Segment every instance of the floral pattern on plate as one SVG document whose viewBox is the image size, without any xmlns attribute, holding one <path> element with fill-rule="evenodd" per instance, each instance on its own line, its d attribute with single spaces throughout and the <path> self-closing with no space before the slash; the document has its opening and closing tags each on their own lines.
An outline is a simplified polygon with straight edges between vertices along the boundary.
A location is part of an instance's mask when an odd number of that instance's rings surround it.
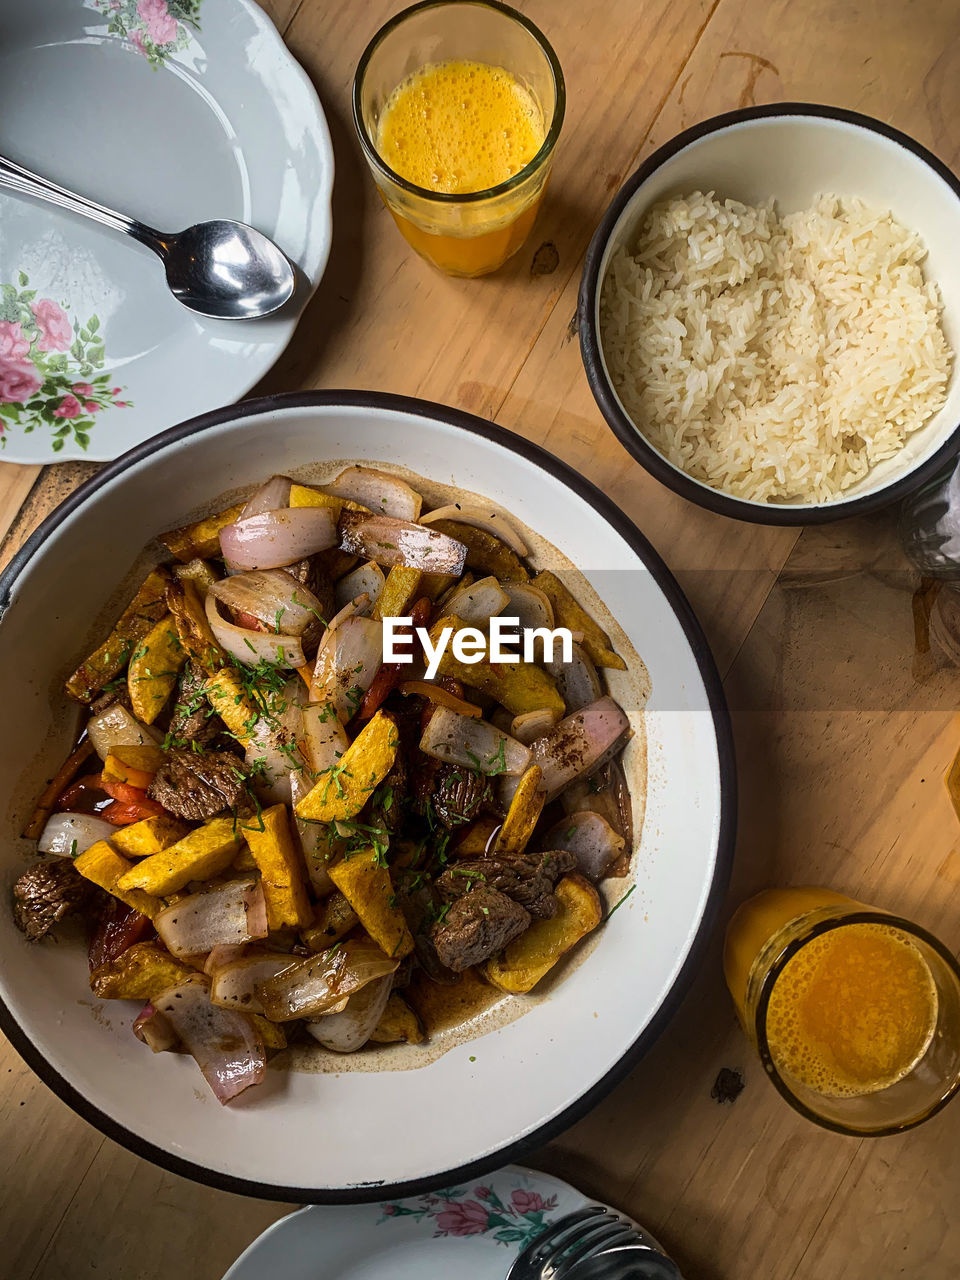
<svg viewBox="0 0 960 1280">
<path fill-rule="evenodd" d="M 108 407 L 125 408 L 131 403 L 121 398 L 123 388 L 113 385 L 110 373 L 98 372 L 104 366 L 104 348 L 98 316 L 92 315 L 85 324 L 71 320 L 64 308 L 51 298 L 37 297 L 37 291 L 29 288 L 29 277 L 20 271 L 17 284 L 0 284 L 0 447 L 6 447 L 8 428 L 19 427 L 26 435 L 43 426 L 52 430 L 52 450 L 59 454 L 69 436 L 86 451 L 97 413 Z"/>
<path fill-rule="evenodd" d="M 398 1203 L 381 1204 L 382 1215 L 377 1225 L 406 1215 L 419 1222 L 431 1217 L 435 1225 L 434 1237 L 488 1235 L 500 1243 L 522 1249 L 543 1231 L 550 1213 L 557 1208 L 557 1196 L 542 1197 L 538 1192 L 521 1188 L 512 1189 L 507 1204 L 491 1186 L 481 1185 L 474 1188 L 471 1199 L 468 1187 L 458 1187 Z"/>
<path fill-rule="evenodd" d="M 108 18 L 108 30 L 129 40 L 139 52 L 147 58 L 154 67 L 160 67 L 174 53 L 189 44 L 191 37 L 190 28 L 200 31 L 199 14 L 202 0 L 93 0 L 94 7 Z"/>
</svg>

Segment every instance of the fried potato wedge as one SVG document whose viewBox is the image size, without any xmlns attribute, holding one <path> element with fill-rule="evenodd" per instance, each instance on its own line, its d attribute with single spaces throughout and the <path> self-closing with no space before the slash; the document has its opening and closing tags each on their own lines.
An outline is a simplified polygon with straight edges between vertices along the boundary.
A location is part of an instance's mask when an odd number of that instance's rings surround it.
<svg viewBox="0 0 960 1280">
<path fill-rule="evenodd" d="M 204 672 L 211 675 L 223 667 L 226 660 L 224 652 L 214 636 L 208 622 L 204 606 L 194 581 L 174 579 L 169 582 L 166 593 L 167 606 L 173 617 L 180 643 L 186 655 L 195 661 Z"/>
<path fill-rule="evenodd" d="M 402 911 L 399 906 L 390 871 L 374 848 L 368 847 L 351 854 L 330 869 L 330 877 L 356 913 L 364 929 L 387 956 L 403 958 L 413 950 L 414 942 Z"/>
<path fill-rule="evenodd" d="M 529 579 L 529 573 L 518 556 L 501 540 L 484 530 L 455 520 L 443 519 L 434 522 L 429 526 L 467 546 L 466 564 L 468 568 L 481 571 L 481 576 L 492 575 L 502 581 L 524 581 Z"/>
<path fill-rule="evenodd" d="M 399 993 L 393 992 L 389 996 L 386 1008 L 370 1038 L 375 1043 L 397 1043 L 420 1044 L 426 1036 L 418 1017 Z"/>
<path fill-rule="evenodd" d="M 359 923 L 359 917 L 345 896 L 339 889 L 335 889 L 317 908 L 313 924 L 301 932 L 302 941 L 313 951 L 322 951 L 327 949 L 344 936 Z"/>
<path fill-rule="evenodd" d="M 532 584 L 547 595 L 553 606 L 556 626 L 583 633 L 583 646 L 592 660 L 598 666 L 626 671 L 626 663 L 612 648 L 610 637 L 580 604 L 555 574 L 549 571 L 542 571 L 536 575 Z"/>
<path fill-rule="evenodd" d="M 551 919 L 536 921 L 499 956 L 487 961 L 482 967 L 483 973 L 493 985 L 504 991 L 517 994 L 530 991 L 564 955 L 599 924 L 602 918 L 602 904 L 596 889 L 583 876 L 572 874 L 560 879 L 555 891 L 559 906 L 558 914 Z"/>
<path fill-rule="evenodd" d="M 192 581 L 201 599 L 205 600 L 208 591 L 219 579 L 219 575 L 207 560 L 195 558 L 185 564 L 173 566 L 173 575 L 182 581 Z"/>
<path fill-rule="evenodd" d="M 546 801 L 546 793 L 540 789 L 542 770 L 538 765 L 531 765 L 521 777 L 493 847 L 493 853 L 514 855 L 522 853 L 532 836 Z"/>
<path fill-rule="evenodd" d="M 559 719 L 565 713 L 565 705 L 553 678 L 539 666 L 526 663 L 500 663 L 493 666 L 483 656 L 477 663 L 465 663 L 457 659 L 448 644 L 439 662 L 439 674 L 452 677 L 493 697 L 515 716 L 536 710 L 547 709 Z M 464 628 L 465 624 L 455 614 L 448 614 L 436 621 L 429 631 L 431 641 L 436 644 L 443 629 L 449 627 L 455 632 Z"/>
<path fill-rule="evenodd" d="M 306 890 L 303 862 L 295 845 L 285 804 L 277 804 L 242 822 L 240 828 L 259 870 L 266 904 L 268 927 L 271 931 L 287 927 L 302 928 L 312 924 L 313 912 Z"/>
<path fill-rule="evenodd" d="M 289 507 L 325 507 L 333 510 L 338 517 L 343 510 L 365 511 L 370 510 L 361 504 L 348 499 L 341 498 L 310 487 L 294 483 L 291 487 Z"/>
<path fill-rule="evenodd" d="M 247 745 L 251 739 L 252 731 L 259 718 L 259 713 L 245 692 L 237 672 L 226 666 L 205 681 L 204 690 L 212 707 L 224 722 L 229 730 L 242 745 Z"/>
<path fill-rule="evenodd" d="M 168 613 L 146 636 L 131 656 L 128 667 L 128 687 L 133 713 L 142 723 L 152 724 L 166 704 L 176 685 L 178 676 L 186 661 L 187 653 L 180 641 L 178 630 L 172 615 Z"/>
<path fill-rule="evenodd" d="M 279 1050 L 287 1047 L 287 1037 L 283 1027 L 258 1014 L 247 1013 L 246 1015 L 259 1033 L 265 1048 Z"/>
<path fill-rule="evenodd" d="M 396 724 L 388 714 L 378 711 L 368 722 L 334 766 L 320 773 L 317 783 L 295 807 L 299 818 L 327 823 L 353 818 L 363 808 L 376 788 L 393 766 L 399 741 Z"/>
<path fill-rule="evenodd" d="M 111 842 L 115 848 L 125 855 L 131 857 L 144 858 L 165 850 L 183 839 L 190 832 L 187 824 L 169 815 L 158 815 L 119 829 L 111 838 Z"/>
<path fill-rule="evenodd" d="M 81 664 L 65 683 L 66 692 L 71 698 L 87 704 L 113 679 L 125 668 L 137 645 L 144 639 L 167 612 L 165 593 L 170 580 L 168 572 L 161 567 L 154 570 L 149 574 L 103 644 Z"/>
<path fill-rule="evenodd" d="M 183 889 L 190 881 L 207 879 L 225 870 L 233 861 L 241 845 L 232 816 L 215 818 L 190 832 L 182 839 L 133 866 L 119 878 L 118 887 L 125 892 L 138 889 L 154 895 L 165 896 Z"/>
<path fill-rule="evenodd" d="M 93 993 L 101 999 L 126 999 L 149 1000 L 170 987 L 175 986 L 196 974 L 196 970 L 174 958 L 154 942 L 142 942 L 133 945 L 114 960 L 100 966 L 90 974 L 90 986 Z"/>
<path fill-rule="evenodd" d="M 418 592 L 423 575 L 421 570 L 406 566 L 396 565 L 389 569 L 381 594 L 374 606 L 371 616 L 377 621 L 387 617 L 395 618 L 407 616 L 406 612 L 413 601 Z"/>
<path fill-rule="evenodd" d="M 186 563 L 196 558 L 206 559 L 220 555 L 219 533 L 222 529 L 239 518 L 245 504 L 240 503 L 182 527 L 158 535 L 158 539 L 179 561 Z"/>
<path fill-rule="evenodd" d="M 106 841 L 98 841 L 74 860 L 74 866 L 81 875 L 150 919 L 154 919 L 166 905 L 155 896 L 139 889 L 124 890 L 120 888 L 118 882 L 134 865 L 120 853 L 116 852 Z"/>
</svg>

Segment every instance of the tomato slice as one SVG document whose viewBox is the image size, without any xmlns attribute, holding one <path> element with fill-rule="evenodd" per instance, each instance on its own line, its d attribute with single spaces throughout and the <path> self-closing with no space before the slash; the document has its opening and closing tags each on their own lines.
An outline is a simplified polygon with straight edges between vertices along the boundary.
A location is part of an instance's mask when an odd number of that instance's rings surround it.
<svg viewBox="0 0 960 1280">
<path fill-rule="evenodd" d="M 135 943 L 144 939 L 151 930 L 151 923 L 148 918 L 116 899 L 112 898 L 105 904 L 89 940 L 88 960 L 91 972 L 103 964 L 116 959 Z"/>
</svg>

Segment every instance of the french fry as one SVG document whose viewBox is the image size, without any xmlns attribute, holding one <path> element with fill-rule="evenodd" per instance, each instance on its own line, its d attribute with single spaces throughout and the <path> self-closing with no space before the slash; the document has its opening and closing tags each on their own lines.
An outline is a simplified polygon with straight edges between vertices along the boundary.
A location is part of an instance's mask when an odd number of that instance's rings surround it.
<svg viewBox="0 0 960 1280">
<path fill-rule="evenodd" d="M 119 878 L 118 887 L 121 891 L 142 890 L 154 895 L 166 896 L 182 889 L 192 880 L 205 880 L 226 869 L 231 864 L 239 849 L 240 845 L 233 817 L 218 817 L 191 831 L 182 839 L 133 866 Z"/>
<path fill-rule="evenodd" d="M 147 857 L 167 849 L 185 837 L 189 831 L 188 825 L 169 815 L 161 815 L 145 819 L 123 828 L 119 828 L 111 838 L 112 845 L 126 856 L 141 858 Z"/>
<path fill-rule="evenodd" d="M 173 566 L 173 574 L 182 581 L 192 581 L 201 599 L 204 600 L 211 586 L 219 580 L 219 576 L 209 562 L 196 557 L 185 564 Z"/>
<path fill-rule="evenodd" d="M 133 945 L 116 958 L 101 965 L 90 974 L 90 986 L 93 994 L 102 999 L 126 999 L 149 1000 L 170 987 L 175 986 L 196 974 L 196 970 L 172 957 L 154 942 L 141 942 Z"/>
<path fill-rule="evenodd" d="M 558 719 L 564 714 L 565 705 L 553 678 L 539 666 L 527 663 L 505 663 L 492 666 L 484 656 L 476 663 L 466 663 L 456 659 L 449 643 L 439 662 L 439 674 L 457 679 L 492 696 L 515 716 L 534 710 L 546 709 L 556 714 Z M 431 641 L 436 644 L 442 631 L 448 627 L 454 632 L 461 630 L 466 626 L 458 616 L 451 614 L 443 616 L 429 629 Z"/>
<path fill-rule="evenodd" d="M 285 927 L 304 928 L 313 920 L 313 911 L 306 892 L 303 864 L 294 843 L 285 804 L 278 804 L 261 811 L 258 819 L 247 819 L 240 826 L 259 871 L 265 899 L 269 930 L 277 930 Z"/>
<path fill-rule="evenodd" d="M 174 619 L 179 641 L 186 655 L 193 659 L 204 672 L 211 676 L 226 664 L 224 652 L 211 631 L 200 596 L 194 583 L 189 580 L 172 579 L 168 584 L 166 592 L 167 606 Z"/>
<path fill-rule="evenodd" d="M 67 786 L 74 780 L 82 767 L 95 753 L 93 745 L 87 738 L 76 747 L 45 788 L 22 834 L 24 838 L 34 840 L 39 839 L 58 799 Z"/>
<path fill-rule="evenodd" d="M 602 904 L 595 888 L 583 876 L 572 874 L 562 878 L 554 891 L 560 908 L 554 918 L 535 921 L 519 938 L 507 946 L 502 954 L 487 961 L 482 967 L 483 973 L 493 985 L 504 991 L 517 994 L 530 991 L 568 951 L 599 924 L 602 918 Z"/>
<path fill-rule="evenodd" d="M 300 507 L 325 507 L 333 510 L 337 516 L 345 509 L 357 511 L 368 511 L 369 509 L 353 501 L 331 495 L 311 487 L 301 485 L 294 483 L 291 487 L 289 504 L 291 508 Z"/>
<path fill-rule="evenodd" d="M 158 535 L 158 540 L 180 561 L 185 563 L 197 558 L 206 559 L 220 555 L 219 535 L 222 528 L 238 519 L 245 504 L 241 503 L 182 527 Z"/>
<path fill-rule="evenodd" d="M 164 907 L 164 903 L 155 896 L 138 889 L 127 890 L 120 888 L 118 882 L 134 865 L 121 854 L 117 852 L 105 841 L 99 841 L 74 859 L 74 866 L 80 874 L 130 907 L 151 919 L 155 918 Z"/>
<path fill-rule="evenodd" d="M 330 877 L 354 910 L 367 933 L 388 956 L 404 957 L 413 950 L 414 942 L 402 911 L 399 906 L 389 869 L 372 846 L 353 853 L 330 869 Z"/>
<path fill-rule="evenodd" d="M 389 996 L 386 1008 L 378 1024 L 370 1038 L 374 1043 L 398 1043 L 419 1044 L 425 1039 L 424 1031 L 416 1014 L 399 993 L 393 992 Z"/>
<path fill-rule="evenodd" d="M 493 853 L 498 854 L 516 855 L 523 852 L 532 836 L 546 801 L 546 793 L 540 790 L 542 771 L 538 765 L 532 765 L 522 775 L 494 844 Z"/>
<path fill-rule="evenodd" d="M 258 1031 L 266 1049 L 282 1049 L 287 1047 L 287 1037 L 283 1027 L 258 1014 L 247 1013 L 247 1015 Z"/>
<path fill-rule="evenodd" d="M 359 917 L 341 891 L 336 889 L 317 907 L 313 924 L 302 931 L 301 936 L 304 942 L 312 951 L 319 952 L 327 949 L 344 936 L 359 923 Z"/>
<path fill-rule="evenodd" d="M 405 617 L 407 610 L 417 594 L 423 574 L 419 569 L 398 565 L 390 568 L 380 596 L 374 606 L 371 616 L 377 621 L 385 617 Z"/>
<path fill-rule="evenodd" d="M 596 666 L 626 671 L 626 663 L 612 648 L 610 637 L 577 601 L 556 575 L 549 571 L 541 571 L 533 580 L 532 584 L 547 595 L 554 607 L 555 625 L 583 633 L 583 646 Z"/>
<path fill-rule="evenodd" d="M 66 692 L 72 698 L 83 703 L 90 703 L 100 691 L 125 668 L 134 650 L 166 613 L 165 592 L 171 578 L 165 569 L 157 568 L 149 574 L 103 644 L 81 664 L 66 682 Z"/>
<path fill-rule="evenodd" d="M 354 817 L 364 807 L 374 790 L 393 766 L 399 741 L 398 731 L 393 718 L 379 710 L 368 722 L 334 766 L 321 772 L 318 781 L 296 807 L 297 816 L 307 820 L 329 823 Z"/>
<path fill-rule="evenodd" d="M 236 670 L 225 667 L 205 681 L 204 690 L 211 705 L 240 743 L 245 746 L 249 743 L 253 729 L 259 717 L 259 713 L 248 698 Z"/>
<path fill-rule="evenodd" d="M 152 724 L 168 700 L 176 685 L 178 676 L 186 661 L 187 653 L 181 643 L 172 615 L 168 613 L 148 634 L 130 657 L 128 669 L 128 687 L 133 713 L 142 723 Z"/>
</svg>

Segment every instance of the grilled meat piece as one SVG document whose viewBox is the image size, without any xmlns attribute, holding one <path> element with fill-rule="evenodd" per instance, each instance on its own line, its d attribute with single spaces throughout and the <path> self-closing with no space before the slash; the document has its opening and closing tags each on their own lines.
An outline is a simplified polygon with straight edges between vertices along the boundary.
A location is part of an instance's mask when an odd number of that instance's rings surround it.
<svg viewBox="0 0 960 1280">
<path fill-rule="evenodd" d="M 450 902 L 472 891 L 475 886 L 484 886 L 498 890 L 525 908 L 536 919 L 547 919 L 556 914 L 557 905 L 553 892 L 554 885 L 561 876 L 577 866 L 576 856 L 566 851 L 550 851 L 545 853 L 527 853 L 512 856 L 498 855 L 473 859 L 463 859 L 447 869 L 436 881 L 437 889 L 445 901 Z"/>
<path fill-rule="evenodd" d="M 313 555 L 285 568 L 287 572 L 306 587 L 318 599 L 321 618 L 311 620 L 301 638 L 301 642 L 305 652 L 311 652 L 317 648 L 327 623 L 334 617 L 337 611 L 335 600 L 334 582 L 321 555 Z"/>
<path fill-rule="evenodd" d="M 171 813 L 189 821 L 205 821 L 230 809 L 235 809 L 250 802 L 245 779 L 238 757 L 227 752 L 215 751 L 196 752 L 172 750 L 150 784 L 148 795 Z"/>
<path fill-rule="evenodd" d="M 102 693 L 91 702 L 89 709 L 91 715 L 98 715 L 117 703 L 121 703 L 129 710 L 131 706 L 128 689 L 125 682 L 122 686 Z"/>
<path fill-rule="evenodd" d="M 416 796 L 421 812 L 432 810 L 449 831 L 474 820 L 480 813 L 494 806 L 494 795 L 491 781 L 486 775 L 455 765 L 445 763 L 420 755 L 416 780 Z"/>
<path fill-rule="evenodd" d="M 169 727 L 171 736 L 179 740 L 196 742 L 204 747 L 225 728 L 222 720 L 213 711 L 204 691 L 205 674 L 192 662 L 187 662 L 180 678 L 176 702 L 173 709 Z"/>
<path fill-rule="evenodd" d="M 15 923 L 30 941 L 40 941 L 54 925 L 66 917 L 86 909 L 96 895 L 95 887 L 80 875 L 69 858 L 55 857 L 38 862 L 22 874 L 13 886 L 13 914 Z"/>
<path fill-rule="evenodd" d="M 481 963 L 500 951 L 529 927 L 532 918 L 527 910 L 505 894 L 486 885 L 472 889 L 452 903 L 443 921 L 434 925 L 431 936 L 439 961 L 453 971 L 459 973 L 470 967 Z"/>
</svg>

